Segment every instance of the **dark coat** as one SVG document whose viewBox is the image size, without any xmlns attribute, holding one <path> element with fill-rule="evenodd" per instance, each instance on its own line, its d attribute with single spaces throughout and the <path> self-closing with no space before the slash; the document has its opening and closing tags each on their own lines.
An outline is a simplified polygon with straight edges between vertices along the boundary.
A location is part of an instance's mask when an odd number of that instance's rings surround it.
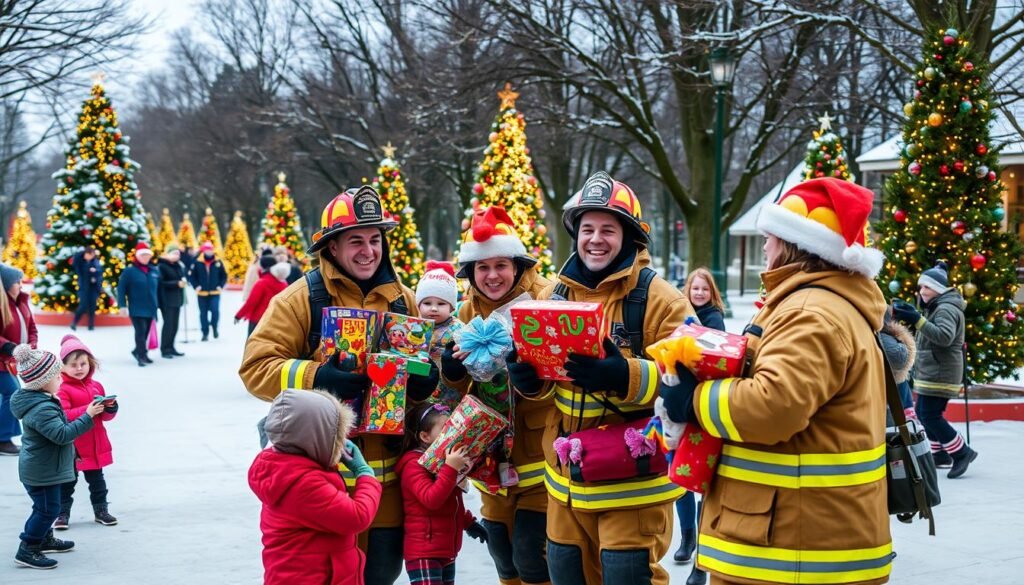
<svg viewBox="0 0 1024 585">
<path fill-rule="evenodd" d="M 724 316 L 722 312 L 710 302 L 700 307 L 695 307 L 696 314 L 701 323 L 705 327 L 721 331 L 725 331 Z"/>
<path fill-rule="evenodd" d="M 20 389 L 11 398 L 10 406 L 15 417 L 22 420 L 24 428 L 21 453 L 19 457 L 19 477 L 24 484 L 32 486 L 49 486 L 71 482 L 75 477 L 75 439 L 93 427 L 93 419 L 86 414 L 69 423 L 58 397 L 41 391 Z"/>
<path fill-rule="evenodd" d="M 286 279 L 286 283 L 290 285 L 296 281 L 302 279 L 304 275 L 303 269 L 294 263 L 290 263 L 291 269 L 289 275 Z"/>
<path fill-rule="evenodd" d="M 155 319 L 157 315 L 158 303 L 159 272 L 156 266 L 149 266 L 148 274 L 133 263 L 123 270 L 118 285 L 118 303 L 120 307 L 126 307 L 126 299 L 130 317 L 149 318 Z"/>
<path fill-rule="evenodd" d="M 209 263 L 200 258 L 194 262 L 189 272 L 189 280 L 193 287 L 197 289 L 197 296 L 220 295 L 220 289 L 223 289 L 227 281 L 227 274 L 225 269 L 221 260 L 215 259 Z"/>
<path fill-rule="evenodd" d="M 963 351 L 965 332 L 964 299 L 955 288 L 934 298 L 925 306 L 923 323 L 918 324 L 916 337 L 917 353 L 914 371 L 915 379 L 915 390 L 920 394 L 946 398 L 957 397 L 962 386 L 964 362 Z"/>
<path fill-rule="evenodd" d="M 95 303 L 99 296 L 102 289 L 103 279 L 103 269 L 98 257 L 94 257 L 91 261 L 84 259 L 84 252 L 80 252 L 73 257 L 72 265 L 77 276 L 78 289 L 77 293 L 79 297 L 83 298 L 90 302 Z"/>
<path fill-rule="evenodd" d="M 171 263 L 165 260 L 161 259 L 157 265 L 159 275 L 160 283 L 158 299 L 161 311 L 180 308 L 184 304 L 185 296 L 185 290 L 178 285 L 185 276 L 187 271 L 182 262 Z"/>
</svg>

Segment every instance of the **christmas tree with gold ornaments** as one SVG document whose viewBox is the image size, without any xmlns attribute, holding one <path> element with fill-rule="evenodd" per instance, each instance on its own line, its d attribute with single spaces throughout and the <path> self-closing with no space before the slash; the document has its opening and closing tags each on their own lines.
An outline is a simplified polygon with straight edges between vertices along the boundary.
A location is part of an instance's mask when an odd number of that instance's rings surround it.
<svg viewBox="0 0 1024 585">
<path fill-rule="evenodd" d="M 168 209 L 164 208 L 162 213 L 160 225 L 153 235 L 153 243 L 154 247 L 162 251 L 172 244 L 177 244 L 177 238 L 174 227 L 173 222 Z"/>
<path fill-rule="evenodd" d="M 384 157 L 380 163 L 372 185 L 380 195 L 385 208 L 400 224 L 386 234 L 393 266 L 405 285 L 414 289 L 424 270 L 424 251 L 414 215 L 414 210 L 410 203 L 398 163 L 394 160 L 395 148 L 389 143 L 384 148 Z"/>
<path fill-rule="evenodd" d="M 153 241 L 149 243 L 155 255 L 159 256 L 162 252 L 163 248 L 157 245 L 156 237 L 156 227 L 151 213 L 147 211 L 145 214 L 146 224 L 147 231 Z"/>
<path fill-rule="evenodd" d="M 544 220 L 546 213 L 543 205 L 544 200 L 535 175 L 526 141 L 524 115 L 514 107 L 519 94 L 511 89 L 511 83 L 506 83 L 504 89 L 498 92 L 500 111 L 491 128 L 489 143 L 484 152 L 485 158 L 478 167 L 471 202 L 472 207 L 466 210 L 462 226 L 463 231 L 469 229 L 474 211 L 494 205 L 503 206 L 516 224 L 518 233 L 530 255 L 538 259 L 538 268 L 543 275 L 551 275 L 554 271 L 552 254 Z"/>
<path fill-rule="evenodd" d="M 242 217 L 242 211 L 236 211 L 226 237 L 223 260 L 228 275 L 229 283 L 234 284 L 242 284 L 249 266 L 255 256 L 248 233 L 246 224 Z"/>
<path fill-rule="evenodd" d="M 201 243 L 209 241 L 213 244 L 215 253 L 218 257 L 222 257 L 223 251 L 223 245 L 219 229 L 216 218 L 211 207 L 207 207 L 205 216 L 202 221 L 198 237 Z"/>
<path fill-rule="evenodd" d="M 818 118 L 820 124 L 819 129 L 813 133 L 813 139 L 808 143 L 805 161 L 804 180 L 816 178 L 829 177 L 839 178 L 848 181 L 852 180 L 847 164 L 847 155 L 843 147 L 840 137 L 832 131 L 831 125 L 832 119 L 827 113 Z"/>
<path fill-rule="evenodd" d="M 34 279 L 36 274 L 35 261 L 37 253 L 37 237 L 33 229 L 30 215 L 28 211 L 26 202 L 22 201 L 11 223 L 2 257 L 4 263 L 19 269 L 24 273 L 26 279 Z"/>
<path fill-rule="evenodd" d="M 114 289 L 123 269 L 132 261 L 133 250 L 138 242 L 151 240 L 134 175 L 141 166 L 130 158 L 129 138 L 119 129 L 117 115 L 106 94 L 101 79 L 97 79 L 79 114 L 76 132 L 64 150 L 65 167 L 52 175 L 59 185 L 47 218 L 46 232 L 41 241 L 43 254 L 37 261 L 38 276 L 33 291 L 34 301 L 46 311 L 66 311 L 78 305 L 72 258 L 87 246 L 95 247 L 103 269 L 104 286 L 98 300 L 98 311 L 102 313 L 117 312 Z"/>
<path fill-rule="evenodd" d="M 924 44 L 922 62 L 917 66 L 914 97 L 904 105 L 905 121 L 902 139 L 900 170 L 891 175 L 884 186 L 884 219 L 875 226 L 881 235 L 880 246 L 887 260 L 877 280 L 888 298 L 916 303 L 918 276 L 941 260 L 948 266 L 949 284 L 959 290 L 966 301 L 965 318 L 966 360 L 969 380 L 978 383 L 1016 376 L 1024 362 L 1024 318 L 1013 299 L 1018 288 L 1017 268 L 1023 249 L 1014 227 L 1007 231 L 1007 213 L 1001 197 L 1007 186 L 1000 179 L 1000 160 L 989 135 L 993 114 L 989 66 L 966 38 L 953 28 L 930 33 Z"/>
<path fill-rule="evenodd" d="M 198 244 L 195 229 L 190 217 L 189 213 L 184 213 L 179 228 L 177 238 L 179 244 L 185 251 L 193 248 L 198 248 Z"/>
<path fill-rule="evenodd" d="M 272 247 L 281 246 L 288 248 L 297 259 L 301 260 L 305 258 L 306 243 L 301 230 L 301 221 L 290 193 L 290 189 L 285 182 L 286 177 L 285 173 L 278 173 L 278 182 L 275 186 L 273 195 L 268 204 L 266 213 L 262 223 L 262 241 Z"/>
</svg>

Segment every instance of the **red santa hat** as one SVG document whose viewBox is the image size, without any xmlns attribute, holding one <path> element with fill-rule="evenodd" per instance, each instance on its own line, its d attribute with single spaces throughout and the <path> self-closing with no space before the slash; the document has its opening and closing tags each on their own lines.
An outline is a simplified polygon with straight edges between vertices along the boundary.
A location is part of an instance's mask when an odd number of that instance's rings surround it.
<svg viewBox="0 0 1024 585">
<path fill-rule="evenodd" d="M 756 223 L 758 231 L 775 236 L 844 269 L 873 278 L 880 272 L 885 260 L 881 251 L 866 247 L 866 230 L 874 199 L 872 191 L 848 181 L 829 177 L 808 180 L 797 185 L 784 194 L 779 200 L 762 208 Z"/>
<path fill-rule="evenodd" d="M 143 241 L 139 241 L 135 247 L 135 254 L 136 256 L 148 254 L 148 255 L 152 256 L 153 252 L 147 243 Z"/>
<path fill-rule="evenodd" d="M 449 303 L 454 308 L 457 302 L 458 293 L 454 267 L 451 263 L 431 260 L 426 263 L 425 271 L 416 288 L 415 300 L 418 306 L 427 297 L 435 297 Z"/>
<path fill-rule="evenodd" d="M 458 258 L 460 267 L 458 277 L 469 278 L 466 268 L 471 262 L 493 258 L 509 258 L 519 260 L 528 266 L 534 266 L 538 260 L 528 255 L 525 247 L 516 230 L 515 224 L 503 207 L 493 206 L 480 213 L 474 213 L 471 227 L 465 234 Z"/>
</svg>

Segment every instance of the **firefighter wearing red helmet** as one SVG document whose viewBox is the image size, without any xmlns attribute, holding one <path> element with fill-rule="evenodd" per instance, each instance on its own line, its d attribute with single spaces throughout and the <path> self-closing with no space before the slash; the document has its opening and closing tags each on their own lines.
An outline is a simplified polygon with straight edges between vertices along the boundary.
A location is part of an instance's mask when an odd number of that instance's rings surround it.
<svg viewBox="0 0 1024 585">
<path fill-rule="evenodd" d="M 342 401 L 360 402 L 370 386 L 366 373 L 355 372 L 355 364 L 339 362 L 339 353 L 326 361 L 319 350 L 320 307 L 339 306 L 417 315 L 414 292 L 400 282 L 391 263 L 385 233 L 398 224 L 384 209 L 379 194 L 369 185 L 343 192 L 327 204 L 321 217 L 320 230 L 315 233 L 309 253 L 319 255 L 319 266 L 275 297 L 247 342 L 239 373 L 249 393 L 269 402 L 285 389 L 324 389 Z M 366 552 L 365 583 L 392 584 L 402 573 L 402 506 L 400 486 L 394 469 L 400 455 L 398 442 L 381 435 L 361 435 L 353 439 L 383 487 L 379 509 L 369 530 L 360 535 L 359 545 Z M 427 399 L 436 387 L 440 375 L 433 366 L 428 376 L 410 375 L 407 387 L 408 400 L 415 401 Z M 342 464 L 339 469 L 351 491 L 355 489 L 357 477 Z"/>
</svg>

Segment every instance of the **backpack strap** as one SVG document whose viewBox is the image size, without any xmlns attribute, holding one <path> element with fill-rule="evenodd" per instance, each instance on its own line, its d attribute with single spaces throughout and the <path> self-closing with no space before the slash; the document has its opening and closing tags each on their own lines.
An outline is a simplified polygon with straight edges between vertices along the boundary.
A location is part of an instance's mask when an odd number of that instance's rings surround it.
<svg viewBox="0 0 1024 585">
<path fill-rule="evenodd" d="M 649 287 L 657 273 L 649 267 L 645 267 L 641 270 L 636 287 L 629 292 L 623 303 L 623 324 L 630 343 L 630 349 L 635 357 L 643 356 L 644 346 L 643 333 Z"/>
<path fill-rule="evenodd" d="M 552 298 L 558 298 L 561 300 L 567 300 L 569 291 L 567 285 L 559 281 L 554 288 L 552 292 Z"/>
<path fill-rule="evenodd" d="M 331 298 L 327 290 L 319 267 L 305 273 L 304 277 L 307 283 L 310 312 L 310 323 L 308 337 L 309 356 L 313 355 L 319 346 L 321 338 L 321 333 L 323 309 L 331 304 Z"/>
<path fill-rule="evenodd" d="M 408 315 L 409 311 L 404 295 L 402 295 L 389 303 L 389 312 L 397 314 Z"/>
</svg>

